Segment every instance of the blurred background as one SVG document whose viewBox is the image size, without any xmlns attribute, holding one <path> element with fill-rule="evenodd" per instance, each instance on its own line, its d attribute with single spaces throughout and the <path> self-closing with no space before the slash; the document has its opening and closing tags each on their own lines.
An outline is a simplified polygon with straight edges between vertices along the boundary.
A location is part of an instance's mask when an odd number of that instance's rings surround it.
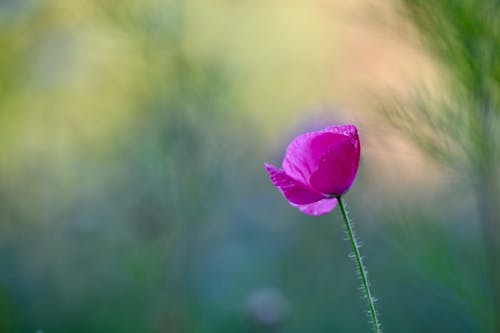
<svg viewBox="0 0 500 333">
<path fill-rule="evenodd" d="M 377 1 L 361 0 L 211 0 L 73 0 L 0 0 L 0 332 L 166 332 L 170 333 L 333 332 L 370 332 L 368 318 L 339 211 L 314 219 L 289 206 L 269 181 L 262 163 L 280 164 L 287 144 L 295 135 L 334 124 L 355 123 L 361 131 L 362 161 L 356 183 L 346 197 L 362 246 L 385 332 L 500 332 L 500 192 L 500 6 L 496 0 Z"/>
</svg>

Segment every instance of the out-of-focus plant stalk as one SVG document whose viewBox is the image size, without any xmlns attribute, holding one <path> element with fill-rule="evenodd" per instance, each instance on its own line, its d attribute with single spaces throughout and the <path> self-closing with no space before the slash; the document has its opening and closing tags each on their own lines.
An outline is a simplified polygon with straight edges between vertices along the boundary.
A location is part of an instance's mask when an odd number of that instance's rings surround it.
<svg viewBox="0 0 500 333">
<path fill-rule="evenodd" d="M 482 228 L 482 232 L 488 269 L 489 280 L 492 298 L 494 312 L 495 332 L 500 332 L 500 241 L 499 232 L 500 228 L 500 224 L 498 212 L 498 204 L 494 201 L 499 198 L 498 190 L 495 185 L 495 176 L 488 170 L 484 170 L 484 173 L 480 176 L 476 190 L 476 194 L 478 205 L 479 216 Z"/>
<path fill-rule="evenodd" d="M 499 203 L 495 201 L 500 200 L 500 192 L 498 188 L 498 183 L 495 159 L 495 135 L 490 122 L 494 116 L 493 107 L 487 95 L 483 95 L 478 98 L 479 102 L 479 109 L 477 113 L 477 137 L 478 135 L 477 150 L 479 156 L 477 156 L 476 187 L 475 187 L 479 217 L 482 228 L 482 235 L 488 269 L 488 273 L 493 305 L 495 332 L 500 333 L 500 225 Z"/>
</svg>

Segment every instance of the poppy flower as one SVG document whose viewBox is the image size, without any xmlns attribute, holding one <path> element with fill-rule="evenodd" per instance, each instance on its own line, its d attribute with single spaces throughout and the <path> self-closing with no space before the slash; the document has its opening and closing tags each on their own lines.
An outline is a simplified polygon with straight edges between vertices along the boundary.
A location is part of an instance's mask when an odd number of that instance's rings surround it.
<svg viewBox="0 0 500 333">
<path fill-rule="evenodd" d="M 330 126 L 321 131 L 305 133 L 295 138 L 288 146 L 281 169 L 269 164 L 264 164 L 272 182 L 281 192 L 290 203 L 305 214 L 318 216 L 325 214 L 334 209 L 338 202 L 337 198 L 349 190 L 354 181 L 359 164 L 360 154 L 360 146 L 357 128 L 353 125 Z"/>
</svg>

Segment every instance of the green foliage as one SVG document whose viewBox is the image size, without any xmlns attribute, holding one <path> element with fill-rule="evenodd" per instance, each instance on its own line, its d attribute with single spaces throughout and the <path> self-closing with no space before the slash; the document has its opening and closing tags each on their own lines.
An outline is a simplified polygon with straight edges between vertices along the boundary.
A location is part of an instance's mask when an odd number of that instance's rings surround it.
<svg viewBox="0 0 500 333">
<path fill-rule="evenodd" d="M 468 191 L 474 192 L 477 202 L 478 219 L 481 225 L 489 285 L 489 290 L 492 300 L 492 321 L 497 321 L 495 332 L 500 331 L 500 267 L 498 260 L 500 254 L 500 212 L 498 205 L 500 194 L 500 22 L 500 3 L 495 0 L 476 1 L 466 0 L 410 1 L 402 0 L 400 4 L 404 17 L 409 19 L 417 30 L 423 45 L 440 66 L 441 77 L 438 91 L 433 91 L 429 88 L 420 89 L 408 102 L 396 97 L 394 102 L 385 103 L 382 109 L 393 125 L 401 130 L 418 146 L 435 159 L 456 170 L 469 181 Z"/>
<path fill-rule="evenodd" d="M 387 103 L 383 108 L 394 125 L 402 129 L 422 148 L 434 157 L 445 162 L 449 166 L 474 175 L 480 175 L 483 170 L 499 163 L 500 151 L 500 75 L 500 24 L 498 18 L 500 14 L 500 6 L 497 1 L 441 0 L 439 1 L 402 1 L 402 13 L 413 22 L 425 47 L 441 66 L 441 84 L 445 86 L 445 91 L 428 88 L 419 88 L 413 99 L 406 101 L 399 100 L 395 103 Z"/>
</svg>

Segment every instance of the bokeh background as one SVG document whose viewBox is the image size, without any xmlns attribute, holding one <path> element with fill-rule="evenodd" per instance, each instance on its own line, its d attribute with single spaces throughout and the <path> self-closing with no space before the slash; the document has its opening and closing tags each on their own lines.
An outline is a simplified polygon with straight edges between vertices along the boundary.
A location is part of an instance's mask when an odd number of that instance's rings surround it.
<svg viewBox="0 0 500 333">
<path fill-rule="evenodd" d="M 500 222 L 499 207 L 500 87 L 500 6 L 496 0 L 377 1 L 361 0 L 143 0 L 0 0 L 0 332 L 166 332 L 170 333 L 333 332 L 367 332 L 371 331 L 339 211 L 319 218 L 306 217 L 290 206 L 268 180 L 262 163 L 280 164 L 287 143 L 299 133 L 335 124 L 354 123 L 361 129 L 362 162 L 356 183 L 346 197 L 358 231 L 385 332 L 500 332 Z"/>
</svg>

